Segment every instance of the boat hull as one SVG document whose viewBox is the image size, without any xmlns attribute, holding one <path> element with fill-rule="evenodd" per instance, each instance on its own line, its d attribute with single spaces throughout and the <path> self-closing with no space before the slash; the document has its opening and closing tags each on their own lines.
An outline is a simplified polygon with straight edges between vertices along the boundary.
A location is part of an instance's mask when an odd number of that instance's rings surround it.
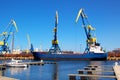
<svg viewBox="0 0 120 80">
<path fill-rule="evenodd" d="M 16 65 L 11 64 L 13 65 L 9 64 L 6 64 L 6 67 L 12 67 L 23 68 L 28 66 L 26 64 L 22 65 L 24 64 L 19 65 L 17 64 L 18 65 L 14 64 Z"/>
<path fill-rule="evenodd" d="M 106 60 L 107 58 L 107 53 L 94 53 L 90 52 L 92 53 L 78 54 L 52 54 L 37 52 L 33 52 L 34 59 L 37 60 L 42 60 L 40 59 L 45 60 Z"/>
<path fill-rule="evenodd" d="M 12 60 L 10 62 L 6 63 L 5 64 L 6 67 L 27 67 L 27 64 L 22 63 L 22 60 L 14 60 L 12 57 Z"/>
</svg>

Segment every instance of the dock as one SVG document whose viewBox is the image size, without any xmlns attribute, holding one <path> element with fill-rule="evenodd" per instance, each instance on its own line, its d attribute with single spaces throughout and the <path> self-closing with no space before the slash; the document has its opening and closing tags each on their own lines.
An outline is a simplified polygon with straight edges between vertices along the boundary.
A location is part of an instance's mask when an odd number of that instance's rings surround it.
<svg viewBox="0 0 120 80">
<path fill-rule="evenodd" d="M 28 65 L 38 65 L 51 64 L 56 64 L 56 62 L 48 62 L 40 61 L 37 61 L 33 62 L 21 62 Z M 5 65 L 5 63 L 1 63 L 3 64 L 0 64 L 0 70 L 6 68 Z"/>
<path fill-rule="evenodd" d="M 83 70 L 79 69 L 81 70 L 76 70 L 80 73 L 85 72 L 101 72 L 99 71 L 104 72 L 115 72 L 111 70 L 112 71 L 108 70 Z"/>
<path fill-rule="evenodd" d="M 108 78 L 116 78 L 116 76 L 111 76 L 99 75 L 94 75 L 82 74 L 69 74 L 69 80 L 76 80 L 76 76 L 78 76 L 82 78 L 80 80 L 88 80 L 87 77 L 95 77 Z M 84 79 L 83 78 L 84 76 Z"/>
<path fill-rule="evenodd" d="M 115 70 L 113 70 L 112 66 L 111 66 L 111 69 L 109 68 L 108 69 L 105 68 L 104 70 L 102 66 L 97 66 L 97 65 L 89 65 L 83 68 L 83 69 L 79 69 L 77 70 L 78 74 L 68 74 L 69 77 L 69 80 L 97 80 L 97 78 L 113 78 L 118 80 L 120 80 L 120 73 L 119 73 L 120 72 L 120 70 L 116 70 L 116 71 Z M 112 73 L 113 75 L 104 75 L 104 74 L 100 74 L 104 72 L 104 73 Z M 114 68 L 117 68 L 118 66 L 114 67 Z M 120 69 L 120 66 L 119 66 L 119 69 Z M 118 73 L 119 73 L 119 76 L 118 76 Z M 118 73 L 116 71 L 118 71 Z M 115 73 L 116 75 L 114 75 Z M 119 77 L 119 79 L 118 78 Z"/>
<path fill-rule="evenodd" d="M 10 78 L 11 77 L 0 76 L 0 80 L 18 80 L 20 79 Z"/>
<path fill-rule="evenodd" d="M 6 70 L 6 67 L 2 65 L 0 65 L 0 71 Z"/>
<path fill-rule="evenodd" d="M 39 61 L 35 62 L 22 62 L 28 65 L 38 65 L 51 64 L 56 64 L 56 62 L 46 62 Z"/>
</svg>

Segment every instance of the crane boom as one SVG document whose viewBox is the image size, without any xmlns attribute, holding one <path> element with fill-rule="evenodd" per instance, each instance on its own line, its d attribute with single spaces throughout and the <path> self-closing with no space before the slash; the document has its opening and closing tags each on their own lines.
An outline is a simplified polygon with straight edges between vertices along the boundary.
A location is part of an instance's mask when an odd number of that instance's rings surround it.
<svg viewBox="0 0 120 80">
<path fill-rule="evenodd" d="M 78 21 L 78 20 L 82 13 L 83 9 L 81 8 L 78 13 L 76 20 L 76 24 Z"/>
<path fill-rule="evenodd" d="M 88 40 L 89 38 L 87 28 L 85 23 L 84 18 L 87 18 L 83 11 L 83 9 L 81 8 L 78 13 L 76 20 L 76 24 L 78 21 L 78 20 L 80 17 L 81 15 L 83 25 L 85 32 L 85 33 L 87 37 Z"/>
<path fill-rule="evenodd" d="M 16 30 L 16 32 L 18 32 L 18 28 L 15 21 L 12 19 L 11 21 L 14 26 Z"/>
</svg>

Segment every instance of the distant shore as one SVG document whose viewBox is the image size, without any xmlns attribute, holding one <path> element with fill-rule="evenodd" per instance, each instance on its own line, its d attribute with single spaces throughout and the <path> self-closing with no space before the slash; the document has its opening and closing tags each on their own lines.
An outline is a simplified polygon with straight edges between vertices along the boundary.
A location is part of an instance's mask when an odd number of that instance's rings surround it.
<svg viewBox="0 0 120 80">
<path fill-rule="evenodd" d="M 0 60 L 11 60 L 13 58 L 19 60 L 33 60 L 34 58 L 32 54 L 33 53 L 23 53 L 19 54 L 0 54 Z"/>
<path fill-rule="evenodd" d="M 108 52 L 108 55 L 107 60 L 120 60 L 120 52 Z"/>
<path fill-rule="evenodd" d="M 19 60 L 34 60 L 34 57 L 32 53 L 22 53 L 20 54 L 0 54 L 0 60 L 11 60 L 13 58 Z M 120 53 L 109 52 L 108 55 L 107 60 L 120 60 Z"/>
</svg>

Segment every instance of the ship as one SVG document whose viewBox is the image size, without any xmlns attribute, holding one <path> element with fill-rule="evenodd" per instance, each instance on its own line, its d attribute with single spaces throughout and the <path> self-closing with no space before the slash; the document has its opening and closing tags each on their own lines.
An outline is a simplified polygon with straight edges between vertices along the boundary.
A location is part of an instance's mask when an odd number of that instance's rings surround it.
<svg viewBox="0 0 120 80">
<path fill-rule="evenodd" d="M 66 54 L 51 54 L 48 52 L 49 53 L 39 52 L 33 52 L 34 59 L 37 60 L 106 60 L 107 58 L 107 54 L 105 53 L 94 53 L 92 52 L 80 54 L 68 54 L 70 53 Z"/>
<path fill-rule="evenodd" d="M 108 55 L 108 54 L 101 46 L 99 42 L 98 44 L 96 37 L 92 35 L 92 31 L 95 31 L 95 28 L 92 27 L 88 21 L 88 18 L 84 12 L 84 10 L 85 9 L 81 8 L 78 13 L 76 20 L 77 23 L 80 16 L 81 16 L 83 27 L 84 28 L 87 39 L 86 42 L 86 47 L 84 52 L 82 53 L 76 54 L 72 52 L 66 53 L 65 53 L 62 51 L 61 50 L 58 44 L 57 33 L 58 16 L 58 12 L 56 11 L 55 21 L 54 34 L 54 39 L 52 41 L 52 46 L 49 50 L 48 52 L 40 51 L 32 51 L 32 53 L 34 57 L 34 59 L 39 60 L 106 60 Z"/>
</svg>

